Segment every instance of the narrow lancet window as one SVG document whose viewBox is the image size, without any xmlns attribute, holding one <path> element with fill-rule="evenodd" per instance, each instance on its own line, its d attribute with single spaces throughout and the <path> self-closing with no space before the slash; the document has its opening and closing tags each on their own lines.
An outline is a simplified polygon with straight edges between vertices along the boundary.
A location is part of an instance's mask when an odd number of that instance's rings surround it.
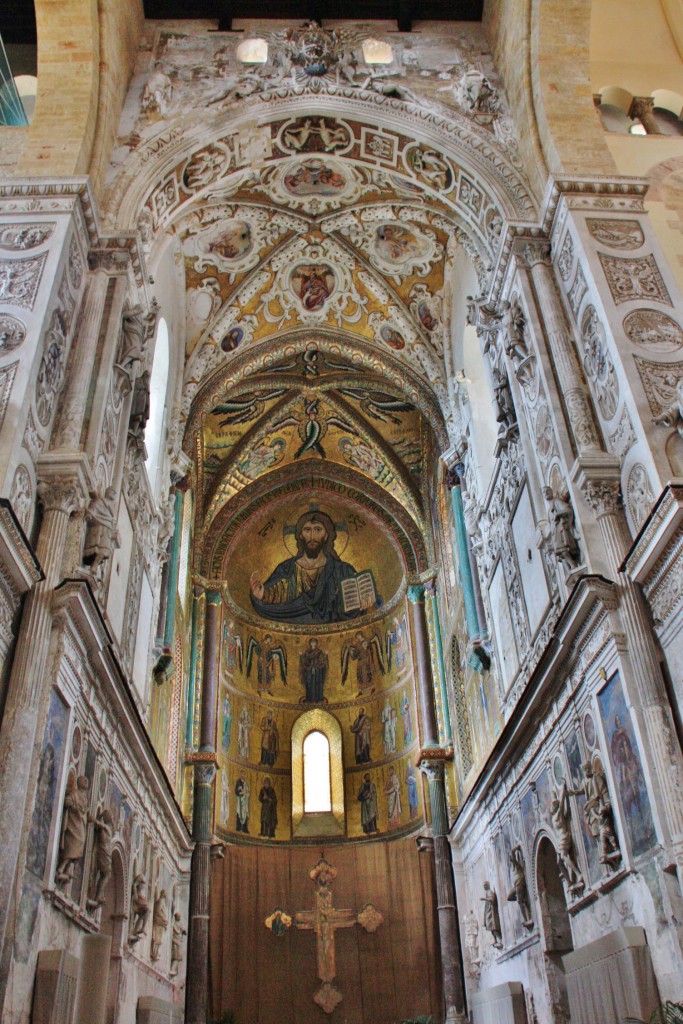
<svg viewBox="0 0 683 1024">
<path fill-rule="evenodd" d="M 330 754 L 330 746 L 327 738 L 321 731 L 312 731 L 306 737 L 303 744 L 304 785 L 304 813 L 313 813 L 330 812 L 332 808 L 331 797 Z"/>
</svg>

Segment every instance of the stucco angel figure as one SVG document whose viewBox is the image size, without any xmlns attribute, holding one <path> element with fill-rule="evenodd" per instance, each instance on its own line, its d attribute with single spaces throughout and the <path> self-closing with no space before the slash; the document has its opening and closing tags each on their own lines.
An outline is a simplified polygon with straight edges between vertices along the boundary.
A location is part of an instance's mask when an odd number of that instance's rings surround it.
<svg viewBox="0 0 683 1024">
<path fill-rule="evenodd" d="M 550 805 L 551 818 L 557 844 L 558 865 L 570 892 L 574 895 L 579 894 L 585 887 L 584 879 L 577 863 L 575 846 L 571 828 L 571 808 L 569 800 L 570 793 L 563 781 L 561 788 L 556 794 Z"/>
<path fill-rule="evenodd" d="M 166 889 L 161 889 L 158 893 L 154 901 L 151 951 L 151 960 L 158 960 L 160 955 L 160 950 L 169 921 L 168 912 L 168 899 Z"/>
<path fill-rule="evenodd" d="M 581 557 L 581 550 L 575 532 L 575 515 L 570 501 L 568 492 L 555 493 L 552 487 L 546 486 L 543 490 L 543 495 L 548 505 L 548 512 L 550 528 L 550 538 L 556 555 L 559 561 L 565 563 L 570 570 L 578 567 Z"/>
<path fill-rule="evenodd" d="M 108 809 L 102 809 L 93 820 L 95 834 L 94 851 L 95 870 L 94 875 L 95 891 L 93 900 L 88 902 L 89 906 L 103 905 L 106 901 L 105 896 L 106 887 L 112 872 L 112 840 L 113 826 L 112 815 Z"/>
<path fill-rule="evenodd" d="M 358 631 L 353 638 L 343 645 L 341 654 L 342 686 L 346 683 L 351 662 L 356 661 L 356 678 L 359 696 L 365 696 L 375 691 L 376 671 L 384 675 L 387 671 L 382 644 L 376 631 L 368 638 L 362 631 Z"/>
<path fill-rule="evenodd" d="M 491 887 L 489 881 L 484 881 L 484 894 L 480 899 L 485 902 L 484 915 L 484 927 L 492 936 L 494 949 L 503 949 L 501 927 L 498 906 L 498 900 L 496 892 Z"/>
</svg>

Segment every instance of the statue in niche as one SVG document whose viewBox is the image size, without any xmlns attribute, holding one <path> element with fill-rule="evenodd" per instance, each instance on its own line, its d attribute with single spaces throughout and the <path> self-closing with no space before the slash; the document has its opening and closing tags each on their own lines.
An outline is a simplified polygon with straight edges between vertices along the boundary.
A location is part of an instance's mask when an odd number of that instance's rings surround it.
<svg viewBox="0 0 683 1024">
<path fill-rule="evenodd" d="M 529 351 L 525 336 L 526 332 L 526 320 L 518 299 L 516 297 L 507 305 L 504 317 L 504 325 L 506 329 L 505 340 L 505 350 L 516 365 L 529 357 Z"/>
<path fill-rule="evenodd" d="M 112 838 L 113 828 L 111 812 L 107 809 L 103 809 L 93 820 L 95 836 L 94 847 L 94 861 L 95 867 L 94 878 L 95 890 L 93 899 L 88 901 L 89 908 L 93 909 L 106 903 L 105 892 L 112 870 Z"/>
<path fill-rule="evenodd" d="M 596 770 L 589 760 L 582 765 L 584 784 L 579 790 L 571 791 L 573 795 L 584 794 L 586 798 L 583 810 L 584 816 L 589 829 L 599 846 L 599 859 L 609 872 L 623 859 L 614 829 L 612 805 L 605 775 L 601 770 Z"/>
<path fill-rule="evenodd" d="M 496 420 L 500 425 L 498 434 L 505 434 L 517 424 L 514 404 L 507 375 L 501 370 L 494 366 L 492 372 L 494 399 L 496 406 Z"/>
<path fill-rule="evenodd" d="M 159 959 L 161 947 L 169 921 L 168 910 L 168 899 L 166 889 L 161 889 L 155 899 L 154 903 L 152 919 L 152 928 L 151 959 L 155 961 Z"/>
<path fill-rule="evenodd" d="M 141 444 L 144 440 L 145 429 L 150 413 L 150 384 L 151 376 L 149 371 L 145 370 L 135 381 L 129 424 L 129 434 Z"/>
<path fill-rule="evenodd" d="M 471 965 L 476 970 L 480 963 L 479 950 L 479 924 L 476 915 L 471 909 L 465 920 L 465 931 L 466 947 L 468 952 Z"/>
<path fill-rule="evenodd" d="M 580 564 L 581 553 L 575 530 L 575 516 L 567 491 L 556 493 L 552 487 L 547 486 L 542 489 L 543 495 L 548 505 L 548 512 L 550 528 L 550 537 L 553 548 L 559 561 L 567 565 L 570 570 L 574 569 Z"/>
<path fill-rule="evenodd" d="M 300 699 L 300 703 L 327 703 L 324 693 L 324 686 L 327 675 L 329 662 L 328 655 L 319 647 L 319 641 L 316 637 L 312 637 L 308 639 L 306 650 L 300 656 L 300 678 L 306 694 Z"/>
<path fill-rule="evenodd" d="M 480 899 L 485 902 L 484 915 L 484 927 L 492 936 L 494 949 L 503 949 L 501 927 L 498 906 L 498 900 L 496 892 L 491 887 L 489 881 L 484 881 L 484 894 Z"/>
<path fill-rule="evenodd" d="M 104 562 L 112 556 L 114 550 L 119 544 L 113 507 L 116 497 L 116 490 L 112 487 L 107 487 L 103 495 L 97 493 L 93 494 L 86 513 L 86 518 L 88 523 L 83 554 L 83 563 L 90 566 L 95 570 Z"/>
<path fill-rule="evenodd" d="M 72 879 L 76 863 L 83 857 L 87 834 L 89 781 L 86 776 L 79 776 L 75 781 L 72 775 L 69 781 L 65 795 L 60 843 L 60 855 L 55 880 L 63 885 Z"/>
<path fill-rule="evenodd" d="M 582 892 L 585 887 L 584 880 L 576 860 L 576 851 L 571 829 L 571 809 L 569 799 L 570 794 L 564 781 L 561 787 L 551 802 L 550 810 L 553 829 L 557 843 L 558 866 L 571 894 L 575 896 Z"/>
<path fill-rule="evenodd" d="M 364 572 L 359 575 L 351 564 L 342 561 L 335 549 L 337 530 L 331 517 L 323 512 L 314 510 L 301 514 L 293 531 L 298 554 L 281 562 L 263 582 L 258 572 L 252 573 L 250 580 L 251 603 L 258 614 L 272 620 L 301 624 L 334 623 L 355 617 L 378 604 L 371 572 Z"/>
<path fill-rule="evenodd" d="M 130 943 L 135 944 L 145 933 L 150 912 L 149 898 L 147 892 L 147 883 L 143 874 L 139 873 L 134 877 L 131 900 L 132 928 Z"/>
<path fill-rule="evenodd" d="M 180 912 L 176 911 L 173 916 L 172 929 L 171 954 L 170 976 L 175 977 L 178 973 L 179 964 L 183 959 L 183 938 L 186 934 L 186 930 L 182 926 Z"/>
<path fill-rule="evenodd" d="M 510 864 L 512 880 L 512 885 L 507 898 L 509 902 L 517 902 L 521 914 L 524 927 L 529 930 L 533 928 L 533 923 L 523 855 L 520 844 L 512 848 L 510 855 Z"/>
</svg>

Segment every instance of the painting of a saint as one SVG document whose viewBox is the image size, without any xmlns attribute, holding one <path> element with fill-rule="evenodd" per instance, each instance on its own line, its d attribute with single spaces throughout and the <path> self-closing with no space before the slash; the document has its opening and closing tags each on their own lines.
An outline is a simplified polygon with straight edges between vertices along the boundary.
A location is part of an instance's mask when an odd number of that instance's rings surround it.
<svg viewBox="0 0 683 1024">
<path fill-rule="evenodd" d="M 390 828 L 396 827 L 401 824 L 402 805 L 401 800 L 400 781 L 398 776 L 395 771 L 394 767 L 390 767 L 385 786 L 385 794 L 387 801 L 387 805 L 388 823 Z"/>
<path fill-rule="evenodd" d="M 308 265 L 299 265 L 292 274 L 291 283 L 293 289 L 300 300 L 305 310 L 310 311 L 321 309 L 332 294 L 335 288 L 335 275 L 330 266 L 326 264 L 312 264 Z"/>
<path fill-rule="evenodd" d="M 350 727 L 351 731 L 354 735 L 354 743 L 355 759 L 357 764 L 362 764 L 370 762 L 371 758 L 371 719 L 365 712 L 364 708 L 360 708 L 359 712 L 355 720 Z"/>
<path fill-rule="evenodd" d="M 375 785 L 371 780 L 370 772 L 366 772 L 363 778 L 364 780 L 359 790 L 357 798 L 361 803 L 361 823 L 364 834 L 372 834 L 378 832 L 377 821 L 378 814 L 377 795 L 377 790 Z"/>
<path fill-rule="evenodd" d="M 418 306 L 418 315 L 421 323 L 426 330 L 431 333 L 438 327 L 438 322 L 429 307 L 429 304 L 425 301 L 421 301 Z"/>
<path fill-rule="evenodd" d="M 234 260 L 238 259 L 247 253 L 251 247 L 251 226 L 245 221 L 231 221 L 216 235 L 211 240 L 208 247 L 210 252 L 215 254 L 226 260 Z"/>
<path fill-rule="evenodd" d="M 358 574 L 352 565 L 341 560 L 335 550 L 336 528 L 330 516 L 322 512 L 305 512 L 299 517 L 294 532 L 297 554 L 281 562 L 264 582 L 258 572 L 251 573 L 250 592 L 252 606 L 259 615 L 272 620 L 298 624 L 334 623 L 355 617 L 372 605 L 366 604 L 352 610 L 342 594 L 342 582 L 356 578 Z"/>
<path fill-rule="evenodd" d="M 421 247 L 414 233 L 401 224 L 383 224 L 378 227 L 376 233 L 376 250 L 387 262 L 401 264 L 405 262 L 412 257 L 420 257 Z"/>
<path fill-rule="evenodd" d="M 318 639 L 313 637 L 308 640 L 306 651 L 300 656 L 300 674 L 301 682 L 305 690 L 305 694 L 300 700 L 304 703 L 316 703 L 327 702 L 324 696 L 324 685 L 328 670 L 328 655 L 320 648 Z"/>
<path fill-rule="evenodd" d="M 380 331 L 380 336 L 387 345 L 394 350 L 399 351 L 405 348 L 405 341 L 402 335 L 394 328 L 385 324 Z"/>
<path fill-rule="evenodd" d="M 230 352 L 236 349 L 243 339 L 244 333 L 242 329 L 238 327 L 233 327 L 223 338 L 221 342 L 221 350 L 224 352 Z"/>
</svg>

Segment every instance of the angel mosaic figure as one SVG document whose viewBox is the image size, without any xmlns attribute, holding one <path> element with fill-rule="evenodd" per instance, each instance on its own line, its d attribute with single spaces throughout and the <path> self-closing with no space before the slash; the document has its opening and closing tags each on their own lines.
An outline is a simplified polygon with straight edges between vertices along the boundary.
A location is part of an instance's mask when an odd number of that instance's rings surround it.
<svg viewBox="0 0 683 1024">
<path fill-rule="evenodd" d="M 354 635 L 353 639 L 348 641 L 343 645 L 341 654 L 342 686 L 347 680 L 351 661 L 356 661 L 356 678 L 359 696 L 366 696 L 374 692 L 376 675 L 378 669 L 384 676 L 387 671 L 381 641 L 376 631 L 368 639 L 363 632 L 359 631 Z"/>
<path fill-rule="evenodd" d="M 247 678 L 250 678 L 254 657 L 256 655 L 257 690 L 259 694 L 267 693 L 272 695 L 272 690 L 276 677 L 276 666 L 279 665 L 281 679 L 283 684 L 287 686 L 287 663 L 286 648 L 269 634 L 265 634 L 260 641 L 251 635 L 249 639 L 247 654 Z"/>
</svg>

